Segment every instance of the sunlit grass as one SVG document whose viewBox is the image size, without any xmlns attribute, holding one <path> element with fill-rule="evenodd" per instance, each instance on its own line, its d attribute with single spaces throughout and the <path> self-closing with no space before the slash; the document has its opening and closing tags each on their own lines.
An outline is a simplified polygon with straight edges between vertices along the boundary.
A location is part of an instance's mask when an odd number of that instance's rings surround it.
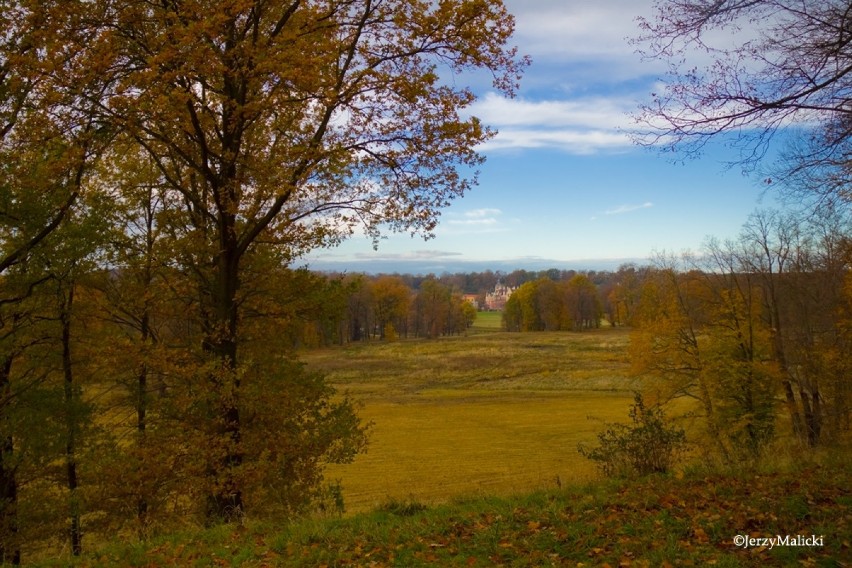
<svg viewBox="0 0 852 568">
<path fill-rule="evenodd" d="M 701 459 L 672 474 L 633 480 L 588 480 L 596 476 L 591 463 L 576 452 L 577 442 L 594 442 L 604 422 L 626 422 L 633 390 L 645 386 L 628 375 L 627 331 L 610 328 L 582 333 L 474 333 L 466 337 L 352 345 L 301 354 L 311 367 L 325 370 L 334 384 L 363 402 L 362 416 L 375 422 L 370 449 L 352 464 L 331 468 L 328 478 L 341 478 L 349 514 L 344 519 L 322 516 L 300 519 L 248 519 L 240 525 L 167 534 L 143 542 L 110 544 L 93 548 L 79 566 L 207 566 L 403 566 L 692 565 L 697 566 L 832 565 L 849 554 L 849 454 L 834 448 L 794 455 L 773 451 L 765 462 L 725 467 Z M 759 535 L 790 534 L 826 534 L 825 547 L 746 551 L 733 545 L 731 538 L 746 531 Z M 686 401 L 666 407 L 671 416 L 690 409 Z M 65 553 L 43 565 L 68 565 Z M 689 438 L 702 427 L 684 422 Z"/>
<path fill-rule="evenodd" d="M 374 423 L 370 448 L 352 464 L 330 468 L 328 478 L 341 478 L 348 512 L 373 508 L 390 500 L 413 499 L 429 503 L 443 502 L 464 495 L 504 495 L 588 480 L 595 475 L 594 466 L 575 452 L 578 442 L 592 442 L 603 421 L 625 421 L 637 382 L 628 376 L 627 333 L 617 328 L 579 333 L 516 333 L 496 332 L 440 339 L 358 344 L 305 353 L 302 358 L 312 367 L 326 371 L 331 382 L 363 403 L 362 417 Z"/>
<path fill-rule="evenodd" d="M 502 312 L 498 311 L 479 311 L 470 332 L 489 332 L 502 330 Z"/>
</svg>

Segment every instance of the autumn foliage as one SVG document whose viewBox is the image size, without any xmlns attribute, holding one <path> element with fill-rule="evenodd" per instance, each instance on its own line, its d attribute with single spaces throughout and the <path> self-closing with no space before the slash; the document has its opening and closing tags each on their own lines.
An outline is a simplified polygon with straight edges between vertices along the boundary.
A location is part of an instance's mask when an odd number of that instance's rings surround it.
<svg viewBox="0 0 852 568">
<path fill-rule="evenodd" d="M 647 407 L 640 393 L 634 393 L 634 402 L 629 413 L 631 424 L 610 424 L 598 436 L 598 445 L 592 448 L 582 444 L 577 448 L 581 455 L 595 462 L 603 474 L 610 477 L 642 476 L 657 473 L 668 473 L 684 450 L 686 445 L 686 436 L 682 428 L 668 424 L 660 407 Z"/>
<path fill-rule="evenodd" d="M 377 239 L 382 228 L 430 234 L 439 210 L 476 184 L 477 146 L 494 133 L 463 110 L 476 98 L 455 76 L 483 69 L 498 92 L 512 96 L 526 61 L 508 46 L 514 23 L 501 2 L 474 0 L 427 2 L 209 0 L 160 3 L 8 0 L 0 13 L 0 226 L 0 560 L 20 563 L 23 542 L 33 549 L 53 545 L 64 531 L 74 555 L 83 551 L 83 534 L 117 530 L 138 534 L 188 518 L 210 523 L 239 520 L 248 510 L 299 513 L 327 495 L 321 474 L 326 463 L 346 461 L 365 446 L 365 430 L 351 404 L 292 359 L 295 322 L 326 296 L 311 293 L 310 277 L 286 269 L 304 251 L 334 244 L 360 230 Z M 404 306 L 384 302 L 379 315 L 388 331 Z M 444 333 L 453 326 L 433 324 L 428 333 Z"/>
<path fill-rule="evenodd" d="M 522 284 L 510 297 L 504 309 L 503 319 L 505 328 L 510 331 L 532 331 L 579 330 L 599 327 L 602 314 L 602 306 L 598 289 L 586 274 L 579 273 L 566 280 L 554 281 L 548 278 L 542 278 Z"/>
</svg>

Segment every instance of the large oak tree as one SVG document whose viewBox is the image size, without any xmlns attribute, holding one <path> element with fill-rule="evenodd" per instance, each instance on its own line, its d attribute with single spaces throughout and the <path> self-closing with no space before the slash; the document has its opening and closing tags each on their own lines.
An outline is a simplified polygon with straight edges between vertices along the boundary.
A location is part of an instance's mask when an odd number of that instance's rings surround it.
<svg viewBox="0 0 852 568">
<path fill-rule="evenodd" d="M 462 114 L 475 95 L 452 78 L 460 73 L 484 70 L 497 90 L 511 96 L 524 63 L 507 45 L 514 23 L 500 1 L 476 0 L 409 1 L 361 0 L 196 0 L 155 2 L 123 0 L 103 4 L 103 12 L 92 21 L 104 56 L 97 67 L 112 80 L 108 94 L 93 98 L 104 116 L 143 149 L 182 205 L 165 217 L 175 238 L 176 264 L 194 279 L 208 387 L 219 399 L 208 416 L 221 451 L 207 466 L 212 481 L 207 515 L 231 520 L 243 511 L 243 490 L 235 473 L 244 460 L 239 399 L 243 380 L 239 357 L 241 308 L 249 284 L 241 277 L 258 248 L 277 248 L 288 259 L 314 247 L 334 244 L 361 226 L 376 237 L 382 227 L 428 233 L 434 228 L 440 209 L 471 187 L 481 158 L 473 148 L 492 134 L 475 118 Z"/>
</svg>

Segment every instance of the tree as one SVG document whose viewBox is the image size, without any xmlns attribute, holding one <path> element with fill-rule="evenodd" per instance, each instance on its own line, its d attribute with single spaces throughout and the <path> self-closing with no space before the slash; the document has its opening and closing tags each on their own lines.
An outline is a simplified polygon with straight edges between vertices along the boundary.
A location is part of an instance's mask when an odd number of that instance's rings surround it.
<svg viewBox="0 0 852 568">
<path fill-rule="evenodd" d="M 794 433 L 810 446 L 819 445 L 827 412 L 831 414 L 843 413 L 846 403 L 839 385 L 844 381 L 840 361 L 833 355 L 843 343 L 842 326 L 839 319 L 843 303 L 843 282 L 845 271 L 843 249 L 850 233 L 849 222 L 837 213 L 824 208 L 819 215 L 802 219 L 772 211 L 761 211 L 750 217 L 740 238 L 741 250 L 739 257 L 741 269 L 754 275 L 760 285 L 763 299 L 766 324 L 771 330 L 774 357 L 783 372 L 781 383 L 783 388 L 785 403 Z M 829 385 L 833 395 L 828 395 L 821 387 Z"/>
<path fill-rule="evenodd" d="M 765 308 L 763 291 L 759 284 L 759 276 L 745 267 L 739 250 L 742 244 L 729 241 L 723 244 L 711 239 L 704 248 L 705 269 L 702 273 L 706 282 L 705 308 L 707 312 L 706 335 L 709 340 L 704 349 L 704 367 L 712 382 L 719 415 L 726 424 L 723 432 L 732 442 L 732 454 L 739 448 L 744 448 L 748 457 L 759 457 L 774 436 L 775 408 L 776 391 L 782 375 L 773 352 L 772 330 L 764 316 Z"/>
<path fill-rule="evenodd" d="M 136 533 L 144 535 L 168 501 L 180 476 L 175 457 L 177 453 L 174 431 L 164 427 L 158 394 L 163 390 L 163 375 L 167 360 L 177 358 L 172 346 L 179 343 L 179 337 L 169 332 L 169 321 L 176 309 L 174 288 L 180 288 L 175 272 L 168 269 L 168 236 L 159 220 L 167 209 L 166 200 L 175 197 L 167 192 L 159 173 L 139 149 L 124 140 L 109 151 L 97 173 L 97 184 L 109 190 L 113 221 L 105 248 L 106 266 L 94 268 L 86 277 L 85 284 L 90 313 L 87 333 L 99 347 L 92 358 L 111 371 L 99 376 L 97 387 L 117 394 L 98 405 L 112 436 L 122 442 L 101 448 L 96 474 L 100 481 L 100 507 L 108 512 L 107 519 L 115 523 L 118 511 L 133 510 Z"/>
<path fill-rule="evenodd" d="M 644 106 L 638 120 L 650 129 L 642 140 L 699 151 L 711 137 L 737 131 L 744 146 L 743 161 L 752 163 L 762 157 L 769 141 L 779 131 L 793 125 L 808 136 L 792 150 L 780 172 L 793 188 L 816 191 L 820 199 L 849 201 L 850 171 L 848 167 L 852 113 L 849 96 L 851 63 L 849 2 L 843 0 L 807 1 L 791 0 L 766 0 L 707 2 L 703 0 L 659 1 L 653 19 L 639 20 L 643 33 L 636 41 L 644 55 L 669 62 L 669 72 L 662 91 L 653 95 L 653 102 Z M 710 63 L 703 68 L 689 67 L 688 51 L 693 49 L 710 57 Z M 739 33 L 735 36 L 713 33 L 725 30 Z"/>
<path fill-rule="evenodd" d="M 512 294 L 505 305 L 503 315 L 503 324 L 507 331 L 540 331 L 543 327 L 537 305 L 537 295 L 540 281 L 531 281 L 520 285 Z"/>
<path fill-rule="evenodd" d="M 92 55 L 81 43 L 82 38 L 69 23 L 86 12 L 75 10 L 68 4 L 6 0 L 0 5 L 0 26 L 4 31 L 0 44 L 0 275 L 18 263 L 25 262 L 32 250 L 58 228 L 79 196 L 82 178 L 91 158 L 100 145 L 96 143 L 97 130 L 90 105 L 80 104 L 101 85 L 78 68 L 79 60 Z"/>
<path fill-rule="evenodd" d="M 30 357 L 23 366 L 25 353 L 42 343 L 41 330 L 33 335 L 33 318 L 44 317 L 44 303 L 32 301 L 53 276 L 44 263 L 32 267 L 32 256 L 50 250 L 53 236 L 63 227 L 84 193 L 91 166 L 111 139 L 110 128 L 98 121 L 90 98 L 103 91 L 106 79 L 89 63 L 98 60 L 97 47 L 81 23 L 97 8 L 86 2 L 7 0 L 0 2 L 0 130 L 0 313 L 0 334 L 3 338 L 0 355 L 3 366 L 0 388 L 3 392 L 0 413 L 3 432 L 0 473 L 0 561 L 21 562 L 18 542 L 21 457 L 17 445 L 25 433 L 15 415 L 39 415 L 39 409 L 26 407 L 28 403 L 41 404 L 38 398 L 24 397 L 23 393 L 37 393 L 46 377 Z M 58 253 L 62 261 L 72 260 Z"/>
<path fill-rule="evenodd" d="M 372 283 L 362 275 L 354 275 L 349 278 L 347 283 L 349 288 L 348 301 L 348 339 L 352 341 L 370 340 L 373 329 L 373 304 Z"/>
<path fill-rule="evenodd" d="M 624 264 L 619 267 L 615 275 L 613 284 L 607 298 L 610 311 L 610 324 L 615 325 L 631 325 L 640 300 L 642 283 L 648 271 L 648 267 L 637 267 L 632 264 Z"/>
<path fill-rule="evenodd" d="M 684 397 L 695 400 L 707 429 L 707 436 L 724 462 L 760 457 L 773 435 L 775 386 L 778 378 L 771 356 L 770 332 L 762 323 L 762 306 L 753 275 L 741 274 L 729 249 L 711 244 L 702 258 L 708 270 L 698 270 L 698 260 L 689 256 L 679 259 L 660 257 L 658 268 L 648 274 L 643 284 L 642 297 L 635 319 L 630 348 L 634 370 L 655 379 L 658 392 L 664 401 Z"/>
<path fill-rule="evenodd" d="M 657 260 L 658 266 L 647 274 L 642 286 L 641 299 L 633 319 L 634 330 L 631 335 L 630 350 L 634 372 L 646 374 L 659 379 L 661 395 L 664 402 L 679 397 L 687 397 L 698 401 L 712 442 L 725 461 L 729 460 L 729 449 L 721 433 L 722 426 L 713 390 L 712 378 L 705 373 L 702 328 L 706 318 L 702 309 L 700 279 L 681 270 L 681 260 L 663 257 Z"/>
<path fill-rule="evenodd" d="M 848 300 L 844 286 L 849 229 L 847 219 L 823 210 L 823 216 L 799 217 L 761 210 L 750 217 L 736 241 L 708 240 L 698 257 L 687 257 L 679 265 L 670 260 L 646 277 L 631 345 L 636 369 L 662 378 L 664 397 L 687 396 L 700 400 L 710 433 L 723 459 L 759 456 L 774 437 L 775 408 L 783 401 L 795 440 L 812 447 L 841 434 L 848 425 L 842 417 L 849 415 L 846 349 L 848 338 L 843 316 Z"/>
<path fill-rule="evenodd" d="M 421 283 L 412 306 L 414 329 L 418 336 L 424 336 L 430 338 L 436 338 L 447 333 L 451 307 L 451 290 L 433 278 L 428 278 Z"/>
<path fill-rule="evenodd" d="M 109 59 L 98 63 L 116 78 L 106 94 L 92 98 L 105 117 L 143 148 L 169 187 L 184 203 L 170 218 L 182 266 L 194 278 L 209 392 L 219 393 L 206 420 L 217 425 L 215 443 L 227 449 L 206 467 L 209 472 L 208 517 L 229 521 L 241 516 L 244 506 L 243 488 L 235 475 L 245 459 L 239 399 L 244 388 L 239 356 L 241 309 L 249 286 L 243 275 L 251 256 L 266 247 L 278 248 L 287 259 L 312 248 L 337 242 L 361 224 L 375 237 L 380 227 L 429 233 L 435 226 L 438 210 L 474 184 L 460 172 L 481 162 L 473 147 L 493 134 L 474 117 L 464 118 L 459 113 L 475 99 L 473 93 L 444 79 L 469 70 L 486 69 L 499 91 L 511 96 L 524 63 L 507 45 L 514 22 L 500 2 L 479 0 L 398 3 L 369 0 L 241 2 L 233 0 L 153 4 L 126 0 L 110 4 L 96 28 L 112 48 Z"/>
<path fill-rule="evenodd" d="M 566 283 L 566 297 L 567 311 L 574 330 L 579 330 L 599 327 L 602 314 L 602 309 L 596 286 L 585 274 L 577 274 Z"/>
<path fill-rule="evenodd" d="M 410 307 L 412 292 L 398 276 L 382 276 L 375 281 L 372 287 L 374 302 L 374 309 L 376 325 L 379 331 L 381 338 L 386 339 L 389 331 L 392 335 L 400 332 L 407 332 L 407 320 Z"/>
<path fill-rule="evenodd" d="M 514 292 L 507 302 L 503 315 L 504 327 L 510 331 L 539 331 L 580 330 L 599 326 L 599 322 L 602 310 L 597 288 L 587 275 L 570 272 L 570 279 L 557 282 L 546 276 L 523 284 Z M 552 277 L 558 275 L 551 272 Z"/>
</svg>

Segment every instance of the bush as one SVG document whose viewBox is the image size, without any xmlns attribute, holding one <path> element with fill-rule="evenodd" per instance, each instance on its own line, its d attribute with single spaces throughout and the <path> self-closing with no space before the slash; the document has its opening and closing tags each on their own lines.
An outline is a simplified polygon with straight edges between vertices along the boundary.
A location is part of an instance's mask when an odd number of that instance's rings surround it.
<svg viewBox="0 0 852 568">
<path fill-rule="evenodd" d="M 668 472 L 678 456 L 686 446 L 685 433 L 683 429 L 666 425 L 662 410 L 658 405 L 647 409 L 640 393 L 634 393 L 634 403 L 629 413 L 633 424 L 608 424 L 606 430 L 598 434 L 599 446 L 589 449 L 583 444 L 578 444 L 578 452 L 583 456 L 595 462 L 605 476 L 612 477 L 642 476 L 647 474 Z"/>
</svg>

